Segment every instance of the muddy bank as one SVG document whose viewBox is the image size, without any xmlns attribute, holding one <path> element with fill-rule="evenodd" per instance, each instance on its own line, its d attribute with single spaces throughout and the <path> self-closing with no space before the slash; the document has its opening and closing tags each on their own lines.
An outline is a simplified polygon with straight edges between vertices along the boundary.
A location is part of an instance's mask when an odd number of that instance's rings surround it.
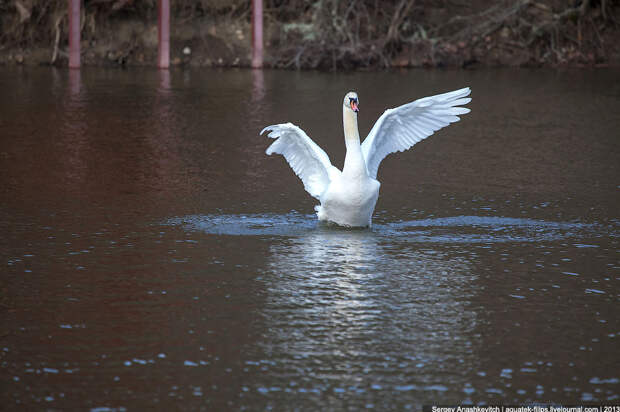
<svg viewBox="0 0 620 412">
<path fill-rule="evenodd" d="M 585 0 L 581 1 L 547 0 L 497 1 L 483 0 L 466 1 L 448 0 L 440 2 L 405 0 L 394 2 L 359 1 L 351 4 L 334 0 L 326 0 L 310 3 L 299 0 L 269 1 L 265 1 L 265 64 L 269 67 L 301 69 L 345 69 L 401 67 L 552 66 L 585 66 L 620 65 L 620 2 L 608 0 Z M 173 3 L 171 29 L 171 64 L 178 66 L 250 66 L 251 53 L 250 2 L 230 0 L 192 2 L 179 0 Z M 157 20 L 156 1 L 106 0 L 88 0 L 84 2 L 82 20 L 82 64 L 102 66 L 155 66 L 157 52 Z M 66 1 L 13 0 L 0 3 L 0 65 L 68 65 Z"/>
</svg>

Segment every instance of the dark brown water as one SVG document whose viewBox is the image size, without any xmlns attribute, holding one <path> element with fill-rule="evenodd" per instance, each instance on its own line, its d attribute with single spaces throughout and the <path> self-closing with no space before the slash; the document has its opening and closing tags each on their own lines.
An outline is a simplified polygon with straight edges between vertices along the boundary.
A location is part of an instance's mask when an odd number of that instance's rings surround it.
<svg viewBox="0 0 620 412">
<path fill-rule="evenodd" d="M 44 69 L 0 69 L 0 268 L 0 401 L 4 409 L 186 410 L 261 409 L 405 409 L 431 403 L 620 403 L 620 71 L 422 71 L 338 74 L 234 71 L 130 71 L 85 69 L 81 72 Z M 384 109 L 413 99 L 466 86 L 472 87 L 472 113 L 408 151 L 385 159 L 380 171 L 381 193 L 371 231 L 345 231 L 317 227 L 311 211 L 315 203 L 282 158 L 264 155 L 269 140 L 257 132 L 266 125 L 287 121 L 301 125 L 340 167 L 344 157 L 340 107 L 343 94 L 353 88 L 360 92 L 362 136 Z"/>
</svg>

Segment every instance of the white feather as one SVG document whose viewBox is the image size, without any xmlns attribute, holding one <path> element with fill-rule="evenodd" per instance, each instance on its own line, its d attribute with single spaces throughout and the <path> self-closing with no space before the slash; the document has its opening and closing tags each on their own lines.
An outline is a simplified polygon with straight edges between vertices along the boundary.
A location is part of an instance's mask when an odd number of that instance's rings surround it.
<svg viewBox="0 0 620 412">
<path fill-rule="evenodd" d="M 327 188 L 335 173 L 340 173 L 340 171 L 332 165 L 328 156 L 303 130 L 291 123 L 286 123 L 268 126 L 260 132 L 261 136 L 265 131 L 269 131 L 268 137 L 276 139 L 266 150 L 267 155 L 274 153 L 282 154 L 298 177 L 302 180 L 305 190 L 314 197 L 320 200 L 320 197 Z"/>
<path fill-rule="evenodd" d="M 385 111 L 375 124 L 361 146 L 363 155 L 366 162 L 368 175 L 375 180 L 381 162 L 388 154 L 409 149 L 416 143 L 428 137 L 438 130 L 461 119 L 457 116 L 468 113 L 470 109 L 456 106 L 464 105 L 470 102 L 471 98 L 465 97 L 470 94 L 470 88 L 464 88 L 455 91 L 419 99 L 413 102 Z"/>
</svg>

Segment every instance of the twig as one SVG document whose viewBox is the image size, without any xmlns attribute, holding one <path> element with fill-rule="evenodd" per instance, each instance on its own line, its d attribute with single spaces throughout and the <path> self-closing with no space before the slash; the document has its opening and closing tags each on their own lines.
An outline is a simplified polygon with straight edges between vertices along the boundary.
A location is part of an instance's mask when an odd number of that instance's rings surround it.
<svg viewBox="0 0 620 412">
<path fill-rule="evenodd" d="M 407 0 L 402 0 L 397 7 L 392 17 L 392 19 L 388 29 L 387 35 L 384 41 L 386 44 L 393 40 L 398 40 L 398 30 L 404 18 L 408 13 L 414 3 L 414 0 L 406 1 Z"/>
<path fill-rule="evenodd" d="M 54 47 L 50 64 L 54 64 L 56 60 L 58 53 L 58 48 L 60 36 L 60 23 L 63 17 L 62 15 L 56 19 L 55 26 L 55 36 Z"/>
<path fill-rule="evenodd" d="M 507 19 L 521 11 L 522 9 L 530 4 L 530 0 L 522 0 L 507 10 L 502 12 L 504 5 L 503 3 L 491 7 L 478 14 L 465 17 L 460 17 L 457 19 L 450 19 L 454 21 L 468 21 L 477 18 L 485 17 L 498 11 L 500 12 L 497 15 L 484 20 L 483 22 L 473 27 L 469 24 L 465 28 L 450 36 L 449 40 L 452 42 L 465 38 L 473 37 L 473 35 L 478 35 L 481 39 L 496 31 L 504 25 Z"/>
<path fill-rule="evenodd" d="M 28 8 L 22 4 L 19 0 L 15 0 L 14 5 L 15 3 L 15 7 L 18 11 L 20 16 L 20 24 L 21 24 L 30 19 L 32 12 L 31 8 L 32 7 Z"/>
<path fill-rule="evenodd" d="M 596 25 L 593 20 L 592 17 L 589 17 L 590 22 L 592 26 L 593 27 L 599 41 L 598 44 L 599 47 L 603 53 L 604 54 L 606 54 L 606 52 L 604 48 L 604 43 L 602 38 Z"/>
</svg>

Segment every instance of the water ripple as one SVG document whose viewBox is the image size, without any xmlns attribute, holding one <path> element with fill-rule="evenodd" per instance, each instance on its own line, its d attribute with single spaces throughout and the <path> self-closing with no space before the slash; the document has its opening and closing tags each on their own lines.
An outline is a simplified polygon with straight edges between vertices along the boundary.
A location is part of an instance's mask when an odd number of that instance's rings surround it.
<svg viewBox="0 0 620 412">
<path fill-rule="evenodd" d="M 326 236 L 347 233 L 362 233 L 388 237 L 408 242 L 439 243 L 486 243 L 551 241 L 584 236 L 600 236 L 604 234 L 615 234 L 617 228 L 608 228 L 601 225 L 575 222 L 557 222 L 524 218 L 472 216 L 462 216 L 420 219 L 383 223 L 375 223 L 371 229 L 346 229 L 318 223 L 314 215 L 305 215 L 292 212 L 287 214 L 228 214 L 194 215 L 171 218 L 163 224 L 175 226 L 182 226 L 188 229 L 217 235 L 298 237 L 314 232 L 319 232 Z"/>
</svg>

